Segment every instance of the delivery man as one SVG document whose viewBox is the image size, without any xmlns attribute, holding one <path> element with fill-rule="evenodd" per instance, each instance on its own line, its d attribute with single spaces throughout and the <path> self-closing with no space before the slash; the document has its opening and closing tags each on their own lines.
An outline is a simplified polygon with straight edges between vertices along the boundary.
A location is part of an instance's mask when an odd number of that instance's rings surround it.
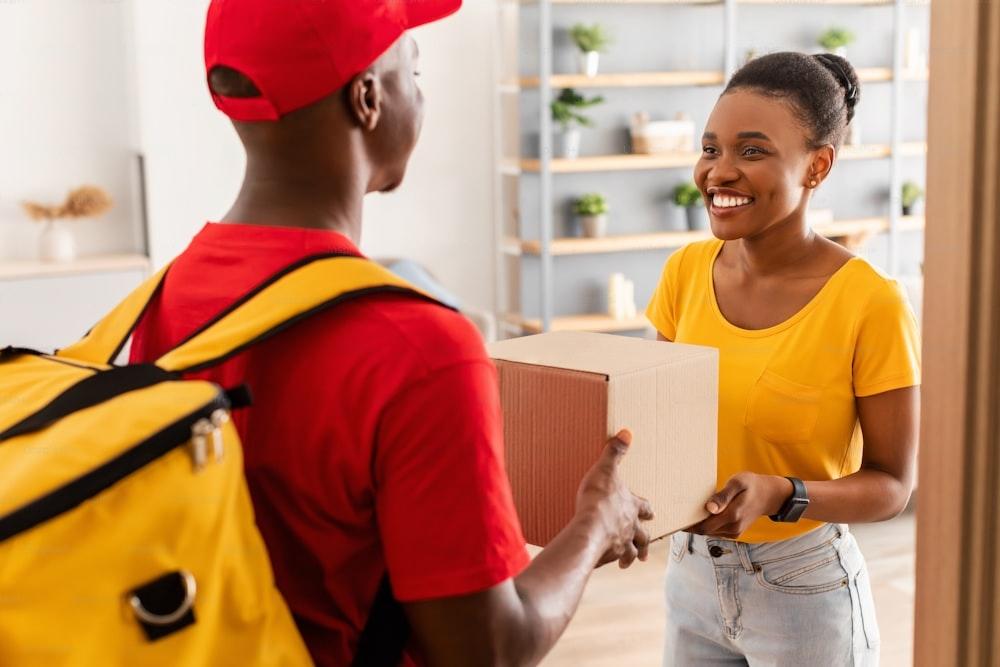
<svg viewBox="0 0 1000 667">
<path fill-rule="evenodd" d="M 651 517 L 649 505 L 626 489 L 615 471 L 631 437 L 625 431 L 612 441 L 581 485 L 575 519 L 530 563 L 503 466 L 502 424 L 495 371 L 474 328 L 460 315 L 440 306 L 399 295 L 371 295 L 318 314 L 200 375 L 226 386 L 247 382 L 255 395 L 255 406 L 234 416 L 245 445 L 246 473 L 259 525 L 275 568 L 276 580 L 318 665 L 343 666 L 357 660 L 363 629 L 401 609 L 395 622 L 380 625 L 373 642 L 381 649 L 410 637 L 403 660 L 440 665 L 535 664 L 551 649 L 573 615 L 592 569 L 615 559 L 626 567 L 647 553 L 648 538 L 638 522 Z M 207 80 L 217 107 L 231 118 L 248 155 L 244 182 L 234 205 L 219 223 L 207 224 L 169 270 L 162 289 L 136 330 L 132 361 L 155 359 L 274 274 L 304 258 L 324 253 L 359 256 L 364 194 L 391 191 L 401 183 L 422 123 L 417 45 L 405 30 L 453 14 L 462 0 L 212 0 L 208 13 L 205 46 Z M 378 591 L 388 573 L 389 604 Z"/>
</svg>

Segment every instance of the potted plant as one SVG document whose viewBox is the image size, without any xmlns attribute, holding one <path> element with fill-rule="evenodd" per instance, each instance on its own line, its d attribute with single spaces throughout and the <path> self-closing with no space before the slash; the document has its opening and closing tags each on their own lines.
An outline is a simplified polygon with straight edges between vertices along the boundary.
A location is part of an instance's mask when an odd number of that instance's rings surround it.
<svg viewBox="0 0 1000 667">
<path fill-rule="evenodd" d="M 59 224 L 59 220 L 93 217 L 99 216 L 111 208 L 113 202 L 111 198 L 103 189 L 93 186 L 82 186 L 70 192 L 63 204 L 47 205 L 29 201 L 23 202 L 22 206 L 32 220 L 45 223 L 40 239 L 40 258 L 45 261 L 72 261 L 76 256 L 76 243 L 71 231 Z"/>
<path fill-rule="evenodd" d="M 914 215 L 916 206 L 923 200 L 924 194 L 923 188 L 915 182 L 911 181 L 903 182 L 902 189 L 902 211 L 904 216 Z"/>
<path fill-rule="evenodd" d="M 846 58 L 847 54 L 846 47 L 850 44 L 855 41 L 855 35 L 845 28 L 837 27 L 832 27 L 820 35 L 818 42 L 828 52 Z"/>
<path fill-rule="evenodd" d="M 561 129 L 561 144 L 559 152 L 562 158 L 573 159 L 579 156 L 580 144 L 580 133 L 579 126 L 589 127 L 594 124 L 591 119 L 581 114 L 579 110 L 601 104 L 605 100 L 601 95 L 588 99 L 579 94 L 573 88 L 563 89 L 559 96 L 551 104 L 552 120 L 559 124 Z"/>
<path fill-rule="evenodd" d="M 689 230 L 700 231 L 708 230 L 710 226 L 707 212 L 703 204 L 703 198 L 701 192 L 694 183 L 688 182 L 679 185 L 674 189 L 673 200 L 676 205 L 686 210 Z"/>
<path fill-rule="evenodd" d="M 581 23 L 573 26 L 570 31 L 570 37 L 579 50 L 580 73 L 590 77 L 598 75 L 600 54 L 606 52 L 611 43 L 611 39 L 602 26 L 598 24 L 588 26 Z"/>
<path fill-rule="evenodd" d="M 609 208 L 605 197 L 597 193 L 591 193 L 581 196 L 574 204 L 574 211 L 579 221 L 584 236 L 588 238 L 596 238 L 605 237 L 607 230 L 607 216 Z"/>
</svg>

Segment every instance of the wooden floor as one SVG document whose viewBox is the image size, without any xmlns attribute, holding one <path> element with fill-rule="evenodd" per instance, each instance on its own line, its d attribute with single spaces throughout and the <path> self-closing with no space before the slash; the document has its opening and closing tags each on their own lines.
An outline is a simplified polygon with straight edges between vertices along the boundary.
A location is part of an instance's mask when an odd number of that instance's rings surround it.
<svg viewBox="0 0 1000 667">
<path fill-rule="evenodd" d="M 578 613 L 554 652 L 542 663 L 546 667 L 613 666 L 660 665 L 663 621 L 662 584 L 667 560 L 667 545 L 660 542 L 647 563 L 638 563 L 630 570 L 622 571 L 615 567 L 606 567 L 594 574 Z M 882 667 L 907 667 L 912 665 L 912 634 L 914 594 L 914 570 L 915 520 L 911 512 L 891 522 L 852 527 L 867 558 L 875 595 L 882 638 Z"/>
</svg>

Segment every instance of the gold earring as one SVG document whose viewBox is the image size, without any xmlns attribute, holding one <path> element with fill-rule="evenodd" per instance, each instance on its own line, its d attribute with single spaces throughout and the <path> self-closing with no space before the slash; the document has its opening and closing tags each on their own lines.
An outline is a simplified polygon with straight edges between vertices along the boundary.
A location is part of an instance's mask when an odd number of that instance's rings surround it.
<svg viewBox="0 0 1000 667">
<path fill-rule="evenodd" d="M 809 182 L 810 187 L 813 188 L 817 187 L 818 183 L 818 181 L 814 179 Z"/>
</svg>

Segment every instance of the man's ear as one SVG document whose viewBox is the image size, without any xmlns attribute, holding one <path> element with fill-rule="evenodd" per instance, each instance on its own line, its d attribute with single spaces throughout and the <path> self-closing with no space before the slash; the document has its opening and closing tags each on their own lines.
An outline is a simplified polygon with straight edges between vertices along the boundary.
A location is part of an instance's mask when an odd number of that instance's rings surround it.
<svg viewBox="0 0 1000 667">
<path fill-rule="evenodd" d="M 380 82 L 374 71 L 370 69 L 354 77 L 348 85 L 346 99 L 350 116 L 359 127 L 368 132 L 373 131 L 377 126 L 380 119 L 383 96 Z"/>
</svg>

